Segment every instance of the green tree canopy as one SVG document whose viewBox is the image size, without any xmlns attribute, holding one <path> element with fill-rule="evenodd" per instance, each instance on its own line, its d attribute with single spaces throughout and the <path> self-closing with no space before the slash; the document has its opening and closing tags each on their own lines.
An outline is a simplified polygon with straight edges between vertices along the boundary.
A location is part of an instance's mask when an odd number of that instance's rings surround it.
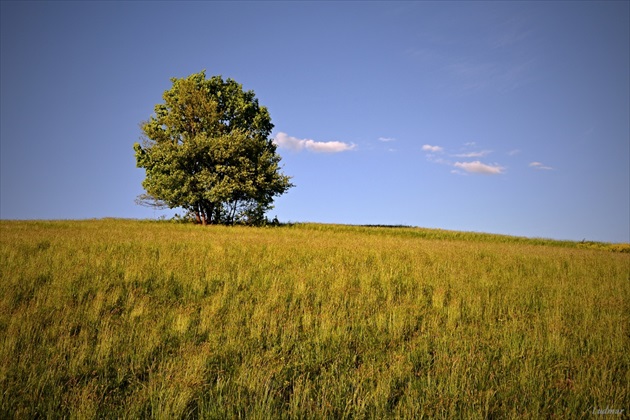
<svg viewBox="0 0 630 420">
<path fill-rule="evenodd" d="M 144 142 L 134 144 L 137 166 L 146 170 L 146 178 L 142 184 L 147 192 L 139 197 L 140 202 L 168 208 L 183 208 L 195 216 L 198 223 L 260 223 L 264 218 L 264 213 L 272 208 L 273 199 L 287 191 L 292 185 L 289 177 L 281 173 L 279 163 L 281 159 L 270 136 L 273 125 L 266 107 L 260 106 L 253 91 L 243 91 L 242 86 L 231 79 L 224 80 L 219 75 L 206 80 L 205 70 L 182 79 L 172 78 L 172 87 L 163 94 L 164 103 L 155 106 L 155 115 L 141 124 Z"/>
</svg>

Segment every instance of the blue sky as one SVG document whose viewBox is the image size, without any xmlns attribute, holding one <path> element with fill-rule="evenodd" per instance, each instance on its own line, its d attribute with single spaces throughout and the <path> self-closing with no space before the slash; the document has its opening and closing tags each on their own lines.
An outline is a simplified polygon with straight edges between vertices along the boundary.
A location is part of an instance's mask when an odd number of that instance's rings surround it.
<svg viewBox="0 0 630 420">
<path fill-rule="evenodd" d="M 140 137 L 139 123 L 149 118 L 172 77 L 184 77 L 206 68 L 207 75 L 229 76 L 253 91 L 270 112 L 285 172 L 297 186 L 278 199 L 269 216 L 282 220 L 361 224 L 397 224 L 575 240 L 630 241 L 630 2 L 228 2 L 1 2 L 1 79 L 0 218 L 7 219 L 145 218 L 173 214 L 136 206 L 133 199 L 142 192 L 143 170 L 136 168 L 132 146 Z"/>
</svg>

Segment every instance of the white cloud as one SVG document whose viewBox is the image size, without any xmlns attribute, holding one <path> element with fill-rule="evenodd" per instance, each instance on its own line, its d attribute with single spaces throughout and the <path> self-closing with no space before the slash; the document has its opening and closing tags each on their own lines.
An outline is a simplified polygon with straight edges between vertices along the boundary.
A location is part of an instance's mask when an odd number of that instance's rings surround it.
<svg viewBox="0 0 630 420">
<path fill-rule="evenodd" d="M 465 158 L 470 158 L 483 157 L 491 153 L 493 151 L 486 150 L 485 151 L 473 152 L 458 154 L 452 156 L 456 157 Z"/>
<path fill-rule="evenodd" d="M 310 139 L 301 139 L 287 135 L 286 133 L 280 132 L 274 137 L 274 143 L 280 147 L 296 151 L 300 151 L 304 149 L 311 152 L 318 153 L 335 153 L 353 150 L 356 148 L 356 144 L 351 144 L 338 141 L 321 142 Z"/>
<path fill-rule="evenodd" d="M 528 165 L 531 167 L 540 170 L 553 170 L 553 168 L 545 165 L 543 163 L 539 162 L 532 162 Z"/>
<path fill-rule="evenodd" d="M 466 176 L 469 175 L 465 173 L 458 170 L 451 170 L 451 173 L 457 175 Z"/>
<path fill-rule="evenodd" d="M 396 140 L 395 138 L 385 137 L 379 137 L 378 140 L 382 142 L 392 142 Z"/>
<path fill-rule="evenodd" d="M 317 153 L 335 153 L 352 150 L 356 148 L 356 145 L 338 141 L 318 142 L 310 139 L 305 141 L 305 148 L 309 151 Z"/>
<path fill-rule="evenodd" d="M 479 161 L 474 161 L 472 162 L 455 162 L 453 166 L 460 168 L 467 172 L 471 173 L 491 175 L 496 175 L 504 173 L 505 168 L 502 167 L 496 164 L 491 165 L 485 164 Z"/>
<path fill-rule="evenodd" d="M 442 152 L 443 150 L 443 148 L 439 146 L 435 146 L 426 144 L 422 146 L 422 150 L 425 151 L 435 153 Z"/>
<path fill-rule="evenodd" d="M 520 151 L 522 150 L 517 149 L 513 149 L 515 150 L 512 150 L 506 153 L 510 156 L 514 156 L 522 152 Z"/>
<path fill-rule="evenodd" d="M 504 173 L 506 168 L 497 163 L 489 164 L 483 163 L 478 160 L 470 162 L 453 162 L 437 156 L 433 153 L 444 152 L 443 147 L 426 144 L 422 146 L 422 150 L 429 152 L 426 156 L 429 162 L 450 166 L 456 168 L 451 170 L 452 174 L 462 175 L 475 174 L 498 175 Z M 474 151 L 457 154 L 451 154 L 450 156 L 461 158 L 477 158 L 485 156 L 493 152 L 490 150 L 484 150 L 480 151 Z M 468 146 L 474 146 L 475 142 L 470 142 L 465 144 Z"/>
</svg>

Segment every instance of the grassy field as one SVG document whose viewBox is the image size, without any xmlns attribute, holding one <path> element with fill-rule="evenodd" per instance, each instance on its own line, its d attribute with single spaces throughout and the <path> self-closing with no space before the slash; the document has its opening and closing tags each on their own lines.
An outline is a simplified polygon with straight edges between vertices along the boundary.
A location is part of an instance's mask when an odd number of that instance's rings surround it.
<svg viewBox="0 0 630 420">
<path fill-rule="evenodd" d="M 207 227 L 151 221 L 95 220 L 91 221 L 0 221 L 0 418 L 66 417 L 71 418 L 382 418 L 386 417 L 497 418 L 589 418 L 595 409 L 630 409 L 630 246 L 531 239 L 424 229 L 301 224 L 271 228 Z"/>
</svg>

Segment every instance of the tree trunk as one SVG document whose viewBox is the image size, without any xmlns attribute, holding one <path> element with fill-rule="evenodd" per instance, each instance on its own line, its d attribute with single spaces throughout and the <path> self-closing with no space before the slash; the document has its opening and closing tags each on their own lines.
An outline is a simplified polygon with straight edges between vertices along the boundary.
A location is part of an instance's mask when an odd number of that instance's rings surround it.
<svg viewBox="0 0 630 420">
<path fill-rule="evenodd" d="M 211 203 L 208 207 L 207 212 L 207 217 L 210 223 L 211 224 L 213 224 L 217 221 L 213 220 L 214 205 L 212 204 Z"/>
</svg>

